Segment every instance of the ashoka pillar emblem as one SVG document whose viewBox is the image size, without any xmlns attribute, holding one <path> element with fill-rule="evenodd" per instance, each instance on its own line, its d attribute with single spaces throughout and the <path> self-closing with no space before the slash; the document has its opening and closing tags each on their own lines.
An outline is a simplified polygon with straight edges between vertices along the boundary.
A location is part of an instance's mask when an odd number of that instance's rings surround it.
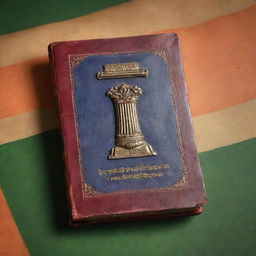
<svg viewBox="0 0 256 256">
<path fill-rule="evenodd" d="M 115 142 L 116 146 L 112 149 L 108 159 L 130 158 L 134 157 L 153 156 L 158 154 L 152 149 L 154 148 L 146 142 L 142 133 L 139 123 L 137 111 L 137 101 L 139 97 L 143 92 L 141 87 L 124 84 L 111 88 L 106 94 L 111 98 L 113 102 L 115 107 L 116 121 L 116 138 Z"/>
</svg>

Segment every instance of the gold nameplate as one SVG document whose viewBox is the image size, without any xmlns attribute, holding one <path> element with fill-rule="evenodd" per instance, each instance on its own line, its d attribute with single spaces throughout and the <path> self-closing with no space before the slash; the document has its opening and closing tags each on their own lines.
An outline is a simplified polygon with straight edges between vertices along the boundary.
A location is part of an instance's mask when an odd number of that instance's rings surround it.
<svg viewBox="0 0 256 256">
<path fill-rule="evenodd" d="M 116 140 L 115 142 L 116 146 L 112 149 L 108 159 L 130 158 L 137 157 L 150 156 L 154 156 L 158 154 L 153 150 L 152 146 L 147 143 L 144 139 L 139 123 L 137 112 L 137 99 L 143 92 L 141 88 L 137 86 L 130 86 L 126 84 L 121 84 L 121 85 L 113 87 L 109 91 L 108 89 L 107 95 L 111 98 L 114 103 L 116 115 Z"/>
<path fill-rule="evenodd" d="M 132 62 L 130 63 L 121 63 L 109 64 L 105 64 L 103 67 L 103 72 L 98 72 L 97 74 L 97 78 L 100 80 L 104 79 L 119 78 L 123 78 L 142 77 L 147 77 L 148 75 L 148 70 L 146 69 L 142 69 L 140 68 L 138 63 Z"/>
</svg>

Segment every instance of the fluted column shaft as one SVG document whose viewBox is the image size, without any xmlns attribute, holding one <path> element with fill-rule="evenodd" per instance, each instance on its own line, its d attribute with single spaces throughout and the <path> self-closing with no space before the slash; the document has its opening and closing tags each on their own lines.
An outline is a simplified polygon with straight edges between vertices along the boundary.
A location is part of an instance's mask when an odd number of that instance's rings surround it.
<svg viewBox="0 0 256 256">
<path fill-rule="evenodd" d="M 133 135 L 140 134 L 141 134 L 141 130 L 139 124 L 137 112 L 136 103 L 134 102 L 129 102 L 123 103 L 115 102 L 116 116 L 117 132 L 116 130 L 117 136 Z"/>
</svg>

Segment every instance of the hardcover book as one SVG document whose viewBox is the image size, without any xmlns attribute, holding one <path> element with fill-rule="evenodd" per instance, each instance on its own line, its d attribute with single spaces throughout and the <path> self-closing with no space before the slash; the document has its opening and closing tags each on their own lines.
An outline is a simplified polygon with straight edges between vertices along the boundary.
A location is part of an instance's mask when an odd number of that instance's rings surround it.
<svg viewBox="0 0 256 256">
<path fill-rule="evenodd" d="M 51 43 L 49 47 L 49 55 L 58 96 L 62 134 L 64 139 L 67 189 L 71 212 L 71 224 L 93 223 L 129 219 L 161 217 L 198 214 L 202 212 L 203 206 L 206 202 L 206 197 L 201 169 L 196 148 L 187 93 L 185 85 L 177 35 L 173 34 L 152 35 L 122 38 L 102 39 Z"/>
</svg>

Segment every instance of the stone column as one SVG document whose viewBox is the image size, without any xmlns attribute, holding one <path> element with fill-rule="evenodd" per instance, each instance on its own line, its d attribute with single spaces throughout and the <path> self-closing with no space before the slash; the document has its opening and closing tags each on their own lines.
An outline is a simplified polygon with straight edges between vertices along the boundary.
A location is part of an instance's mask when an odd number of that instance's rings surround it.
<svg viewBox="0 0 256 256">
<path fill-rule="evenodd" d="M 113 100 L 115 108 L 116 114 L 116 142 L 115 140 L 116 147 L 112 149 L 108 159 L 126 158 L 148 156 L 156 155 L 156 153 L 153 149 L 144 139 L 139 123 L 136 104 L 139 96 L 142 95 L 142 89 L 137 86 L 130 86 L 126 84 L 122 84 L 112 88 L 106 94 Z"/>
</svg>

